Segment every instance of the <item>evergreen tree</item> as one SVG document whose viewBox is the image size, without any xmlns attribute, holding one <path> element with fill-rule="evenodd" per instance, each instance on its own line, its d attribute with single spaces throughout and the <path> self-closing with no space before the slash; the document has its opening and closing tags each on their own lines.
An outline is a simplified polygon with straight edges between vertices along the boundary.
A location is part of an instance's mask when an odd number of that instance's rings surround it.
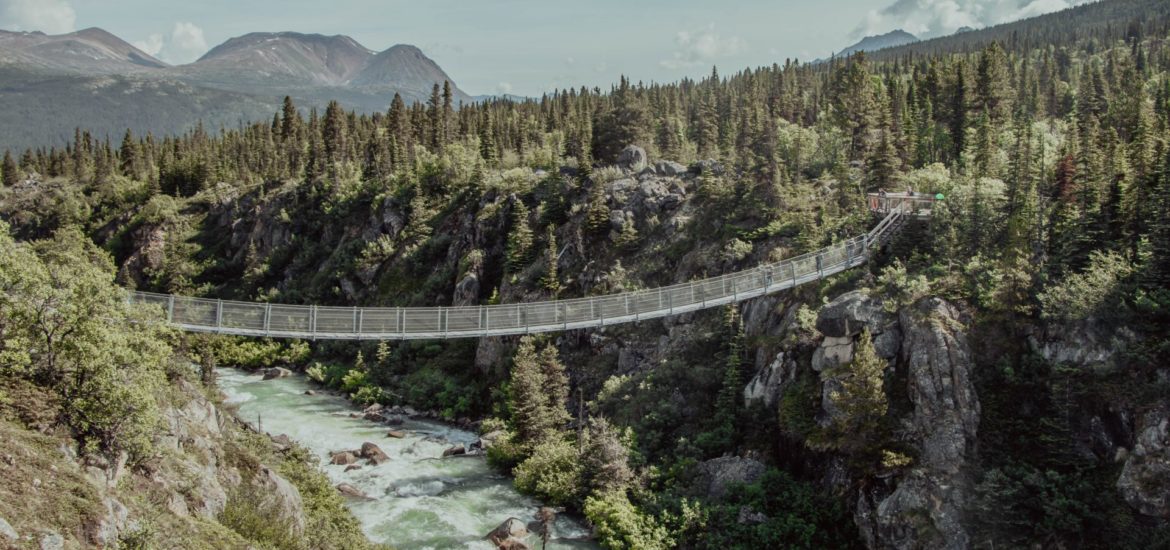
<svg viewBox="0 0 1170 550">
<path fill-rule="evenodd" d="M 865 329 L 858 338 L 851 363 L 841 369 L 840 389 L 830 392 L 831 398 L 841 413 L 834 421 L 834 430 L 837 435 L 837 446 L 848 452 L 868 451 L 875 440 L 881 421 L 888 409 L 888 400 L 885 392 L 883 379 L 886 361 L 877 356 L 869 331 Z"/>
<path fill-rule="evenodd" d="M 0 172 L 2 175 L 2 181 L 4 186 L 9 187 L 16 185 L 20 179 L 19 170 L 12 156 L 10 151 L 6 150 L 3 159 Z"/>
<path fill-rule="evenodd" d="M 545 272 L 541 280 L 541 286 L 555 296 L 561 287 L 558 277 L 557 267 L 558 259 L 558 249 L 554 228 L 550 225 L 547 230 L 546 265 Z"/>
<path fill-rule="evenodd" d="M 505 254 L 507 271 L 512 274 L 517 273 L 529 264 L 533 239 L 533 235 L 528 221 L 529 211 L 523 201 L 516 199 L 513 204 L 511 230 L 508 235 Z"/>
<path fill-rule="evenodd" d="M 136 180 L 138 176 L 138 158 L 137 145 L 133 138 L 131 130 L 127 129 L 121 144 L 119 158 L 120 156 L 120 170 L 123 175 Z"/>
</svg>

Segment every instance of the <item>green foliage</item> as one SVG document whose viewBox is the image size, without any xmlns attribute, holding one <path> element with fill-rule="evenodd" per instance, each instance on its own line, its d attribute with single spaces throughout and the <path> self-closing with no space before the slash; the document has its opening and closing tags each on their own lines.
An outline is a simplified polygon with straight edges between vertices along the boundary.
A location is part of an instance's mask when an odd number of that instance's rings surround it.
<svg viewBox="0 0 1170 550">
<path fill-rule="evenodd" d="M 510 273 L 517 273 L 529 263 L 533 240 L 533 235 L 528 223 L 528 210 L 522 201 L 516 200 L 513 205 L 511 229 L 508 235 L 505 255 L 507 268 Z"/>
<path fill-rule="evenodd" d="M 294 367 L 302 364 L 308 360 L 311 352 L 308 342 L 293 340 L 248 339 L 235 337 L 217 337 L 210 340 L 211 348 L 218 365 L 229 366 L 249 370 L 256 370 L 274 367 Z"/>
<path fill-rule="evenodd" d="M 152 437 L 159 423 L 157 398 L 172 360 L 169 331 L 156 321 L 158 311 L 127 305 L 113 281 L 110 258 L 76 231 L 61 231 L 51 240 L 19 245 L 8 236 L 7 225 L 0 221 L 0 325 L 5 333 L 0 345 L 0 372 L 34 382 L 61 398 L 61 419 L 77 439 L 83 452 L 114 457 L 125 451 L 135 462 L 150 454 Z"/>
<path fill-rule="evenodd" d="M 537 355 L 533 337 L 523 337 L 514 355 L 509 398 L 510 409 L 512 413 L 512 426 L 518 440 L 522 445 L 534 447 L 547 440 L 556 438 L 570 418 L 566 405 L 568 390 L 568 381 L 554 347 L 548 345 Z"/>
<path fill-rule="evenodd" d="M 657 519 L 640 511 L 632 504 L 624 490 L 587 496 L 585 500 L 584 514 L 593 526 L 598 541 L 605 547 L 612 550 L 663 550 L 674 547 L 676 543 L 668 528 L 660 523 Z"/>
<path fill-rule="evenodd" d="M 884 309 L 889 312 L 895 312 L 915 302 L 931 293 L 931 286 L 926 276 L 920 273 L 911 275 L 903 263 L 896 259 L 893 263 L 883 269 L 878 278 L 877 293 L 882 297 Z"/>
<path fill-rule="evenodd" d="M 853 358 L 849 364 L 834 368 L 828 375 L 837 381 L 839 389 L 830 390 L 830 399 L 839 411 L 826 435 L 828 446 L 853 454 L 868 454 L 876 451 L 875 447 L 881 444 L 880 427 L 888 409 L 888 400 L 884 387 L 884 372 L 887 366 L 886 361 L 877 356 L 869 332 L 865 329 L 858 338 L 854 347 Z"/>
<path fill-rule="evenodd" d="M 218 522 L 231 529 L 247 539 L 263 547 L 284 550 L 298 550 L 305 548 L 300 537 L 295 533 L 291 519 L 280 513 L 279 504 L 270 497 L 259 491 L 242 487 L 229 495 L 224 508 L 217 517 Z"/>
<path fill-rule="evenodd" d="M 518 465 L 513 471 L 516 488 L 526 493 L 535 495 L 552 505 L 561 506 L 575 502 L 580 497 L 582 466 L 579 451 L 573 443 L 561 438 L 555 438 L 537 444 L 532 450 L 531 455 Z"/>
<path fill-rule="evenodd" d="M 1082 273 L 1070 274 L 1057 284 L 1048 287 L 1040 294 L 1039 299 L 1042 305 L 1042 315 L 1046 318 L 1062 320 L 1082 319 L 1102 315 L 1116 315 L 1122 304 L 1123 291 L 1120 287 L 1135 270 L 1134 265 L 1115 252 L 1092 252 L 1089 265 Z"/>
<path fill-rule="evenodd" d="M 751 484 L 734 486 L 724 500 L 701 506 L 698 520 L 685 527 L 679 539 L 692 541 L 693 548 L 716 549 L 733 547 L 754 548 L 863 548 L 846 507 L 832 495 L 819 490 L 813 485 L 795 480 L 783 471 L 770 468 L 759 481 Z M 761 518 L 757 521 L 742 521 L 744 510 Z"/>
</svg>

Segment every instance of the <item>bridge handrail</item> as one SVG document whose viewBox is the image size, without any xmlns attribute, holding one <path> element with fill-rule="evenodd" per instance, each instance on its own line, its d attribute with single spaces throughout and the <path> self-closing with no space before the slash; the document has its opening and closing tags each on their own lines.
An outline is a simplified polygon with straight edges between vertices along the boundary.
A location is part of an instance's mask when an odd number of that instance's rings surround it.
<svg viewBox="0 0 1170 550">
<path fill-rule="evenodd" d="M 185 330 L 257 336 L 317 339 L 396 339 L 473 337 L 530 333 L 603 326 L 660 317 L 737 302 L 815 281 L 868 261 L 873 247 L 882 244 L 907 209 L 907 201 L 894 205 L 872 231 L 805 254 L 737 272 L 667 286 L 606 295 L 548 301 L 493 305 L 420 307 L 361 307 L 298 305 L 222 300 L 133 291 L 127 296 L 131 302 L 161 305 L 169 322 Z"/>
</svg>

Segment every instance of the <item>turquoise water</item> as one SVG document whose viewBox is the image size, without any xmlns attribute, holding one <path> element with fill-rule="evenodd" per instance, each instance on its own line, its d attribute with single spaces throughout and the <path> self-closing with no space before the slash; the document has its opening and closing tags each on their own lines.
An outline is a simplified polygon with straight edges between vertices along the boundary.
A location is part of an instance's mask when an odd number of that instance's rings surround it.
<svg viewBox="0 0 1170 550">
<path fill-rule="evenodd" d="M 302 376 L 264 381 L 260 376 L 233 369 L 219 370 L 219 386 L 228 397 L 228 402 L 239 406 L 239 417 L 254 425 L 259 421 L 265 433 L 287 435 L 321 458 L 321 468 L 336 484 L 344 482 L 363 490 L 372 500 L 348 499 L 348 505 L 372 540 L 391 544 L 398 550 L 446 549 L 450 548 L 493 549 L 483 536 L 510 517 L 531 522 L 541 503 L 514 491 L 510 479 L 493 471 L 481 457 L 457 457 L 440 459 L 443 450 L 461 443 L 468 444 L 478 440 L 475 434 L 437 422 L 410 420 L 400 426 L 391 427 L 348 415 L 357 411 L 344 398 L 328 395 L 303 395 L 311 386 Z M 364 465 L 359 470 L 344 472 L 345 466 L 328 464 L 330 452 L 358 449 L 366 441 L 375 443 L 392 459 L 379 466 Z M 575 540 L 588 536 L 589 530 L 577 519 L 562 514 L 556 521 L 549 549 L 598 548 L 594 543 Z M 403 440 L 385 437 L 390 429 L 408 432 Z M 527 542 L 535 548 L 540 548 L 538 537 L 530 536 Z"/>
</svg>

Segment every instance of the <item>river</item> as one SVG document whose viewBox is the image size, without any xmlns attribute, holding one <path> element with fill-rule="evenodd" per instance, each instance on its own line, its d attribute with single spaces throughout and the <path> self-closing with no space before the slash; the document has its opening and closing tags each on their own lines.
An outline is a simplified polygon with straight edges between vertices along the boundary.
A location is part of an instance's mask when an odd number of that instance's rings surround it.
<svg viewBox="0 0 1170 550">
<path fill-rule="evenodd" d="M 398 550 L 446 549 L 450 548 L 493 549 L 484 536 L 511 516 L 530 523 L 541 503 L 516 492 L 509 478 L 493 471 L 482 457 L 439 458 L 447 447 L 477 441 L 476 434 L 437 422 L 411 419 L 393 429 L 408 432 L 403 439 L 387 438 L 388 426 L 348 415 L 356 410 L 346 399 L 328 394 L 304 395 L 312 386 L 301 376 L 263 381 L 260 375 L 233 369 L 220 369 L 218 383 L 230 403 L 239 406 L 239 416 L 253 425 L 259 420 L 265 433 L 288 435 L 321 459 L 321 467 L 335 484 L 346 482 L 364 491 L 372 500 L 348 499 L 348 505 L 372 541 L 390 544 Z M 357 449 L 366 441 L 375 443 L 392 458 L 379 466 L 363 465 L 361 469 L 345 473 L 344 466 L 329 464 L 330 452 Z M 599 548 L 595 543 L 577 540 L 590 533 L 579 519 L 559 514 L 553 529 L 554 539 L 548 545 L 549 549 Z M 530 535 L 527 541 L 533 548 L 541 548 L 537 535 Z"/>
</svg>

